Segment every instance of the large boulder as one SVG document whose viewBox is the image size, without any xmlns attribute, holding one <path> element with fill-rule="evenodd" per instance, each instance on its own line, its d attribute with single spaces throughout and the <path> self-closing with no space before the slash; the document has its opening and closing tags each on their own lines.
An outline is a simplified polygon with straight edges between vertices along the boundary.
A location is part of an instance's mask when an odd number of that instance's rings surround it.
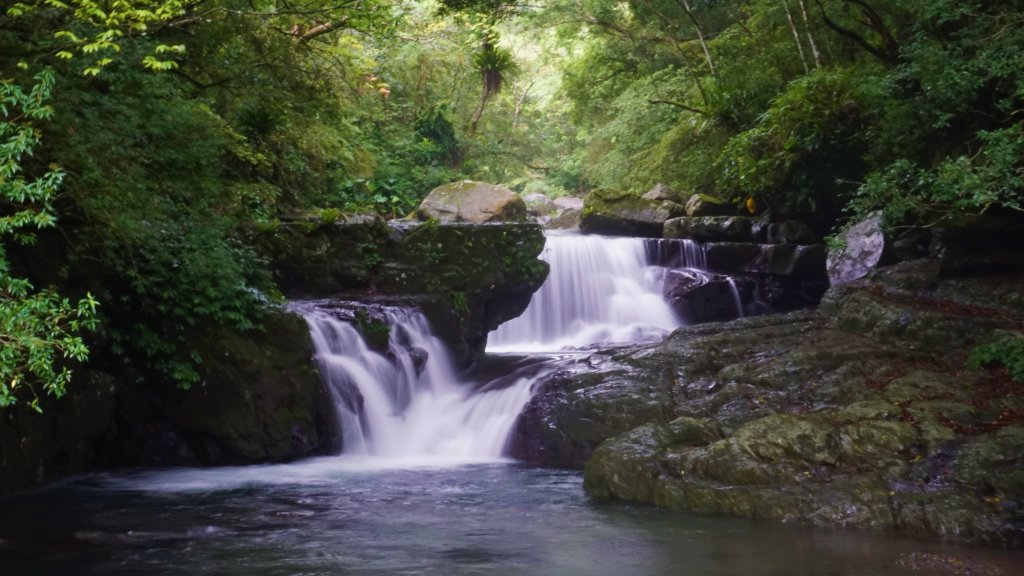
<svg viewBox="0 0 1024 576">
<path fill-rule="evenodd" d="M 665 220 L 683 215 L 683 207 L 671 201 L 652 201 L 627 193 L 600 189 L 592 192 L 584 198 L 584 206 L 579 231 L 589 234 L 600 234 L 618 236 L 651 237 L 662 237 Z"/>
<path fill-rule="evenodd" d="M 173 386 L 160 391 L 160 417 L 180 432 L 185 444 L 200 464 L 246 464 L 260 462 L 277 462 L 336 451 L 342 447 L 333 402 L 313 362 L 313 350 L 308 326 L 298 315 L 271 310 L 261 331 L 244 333 L 225 329 L 206 332 L 199 337 L 200 350 L 211 350 L 200 367 L 200 381 L 187 391 Z"/>
<path fill-rule="evenodd" d="M 520 222 L 526 218 L 526 204 L 522 198 L 507 188 L 498 185 L 467 180 L 443 185 L 432 190 L 422 202 L 416 212 L 417 217 L 422 220 L 434 219 L 443 222 L 489 223 L 494 222 Z"/>
</svg>

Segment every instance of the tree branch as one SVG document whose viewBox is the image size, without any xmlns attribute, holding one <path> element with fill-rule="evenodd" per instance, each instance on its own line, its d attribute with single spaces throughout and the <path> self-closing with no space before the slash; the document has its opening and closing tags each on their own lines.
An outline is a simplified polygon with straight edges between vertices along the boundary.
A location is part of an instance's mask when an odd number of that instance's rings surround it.
<svg viewBox="0 0 1024 576">
<path fill-rule="evenodd" d="M 694 107 L 678 101 L 663 99 L 649 99 L 647 103 L 654 104 L 662 104 L 674 106 L 694 113 L 704 115 L 709 115 L 708 111 Z"/>
</svg>

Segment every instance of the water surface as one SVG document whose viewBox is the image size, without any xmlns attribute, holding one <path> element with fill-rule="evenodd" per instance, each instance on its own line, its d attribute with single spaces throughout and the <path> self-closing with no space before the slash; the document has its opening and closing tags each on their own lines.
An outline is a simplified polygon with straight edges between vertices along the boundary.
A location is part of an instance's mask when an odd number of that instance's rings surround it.
<svg viewBox="0 0 1024 576">
<path fill-rule="evenodd" d="M 1001 566 L 1006 575 L 1018 574 L 1019 553 L 873 536 L 858 532 L 810 530 L 775 524 L 682 514 L 645 507 L 591 503 L 582 493 L 580 473 L 527 467 L 508 462 L 420 467 L 408 460 L 393 462 L 342 457 L 321 459 L 289 465 L 155 471 L 85 477 L 21 495 L 0 499 L 0 572 L 3 576 L 64 574 L 253 575 L 498 575 L 877 576 L 912 574 L 893 565 L 907 552 L 944 554 Z"/>
</svg>

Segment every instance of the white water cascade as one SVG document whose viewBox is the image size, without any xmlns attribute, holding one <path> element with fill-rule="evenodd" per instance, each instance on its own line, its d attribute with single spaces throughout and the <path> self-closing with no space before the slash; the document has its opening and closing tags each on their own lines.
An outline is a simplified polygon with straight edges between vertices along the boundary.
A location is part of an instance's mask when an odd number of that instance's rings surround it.
<svg viewBox="0 0 1024 576">
<path fill-rule="evenodd" d="M 527 309 L 521 316 L 502 325 L 489 335 L 488 352 L 538 352 L 580 347 L 600 342 L 626 342 L 647 340 L 661 336 L 681 324 L 662 296 L 663 268 L 648 265 L 648 252 L 644 239 L 549 233 L 542 258 L 550 264 L 550 273 L 546 282 L 533 297 Z"/>
<path fill-rule="evenodd" d="M 459 380 L 443 343 L 432 334 L 425 318 L 417 311 L 405 309 L 386 309 L 386 316 L 391 328 L 387 356 L 370 348 L 355 327 L 313 302 L 296 306 L 309 323 L 321 372 L 331 389 L 341 422 L 344 454 L 368 456 L 411 463 L 455 463 L 499 460 L 517 417 L 531 397 L 531 384 L 544 373 L 535 372 L 477 389 L 471 384 Z"/>
</svg>

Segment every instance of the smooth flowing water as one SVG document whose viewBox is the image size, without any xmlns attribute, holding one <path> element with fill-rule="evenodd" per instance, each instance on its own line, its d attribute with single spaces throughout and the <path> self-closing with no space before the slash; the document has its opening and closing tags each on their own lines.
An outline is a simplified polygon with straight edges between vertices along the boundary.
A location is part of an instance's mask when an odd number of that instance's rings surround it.
<svg viewBox="0 0 1024 576">
<path fill-rule="evenodd" d="M 439 463 L 482 462 L 499 460 L 516 418 L 530 399 L 534 382 L 549 372 L 542 359 L 518 368 L 513 375 L 484 382 L 466 380 L 457 375 L 444 344 L 433 335 L 425 318 L 416 310 L 393 308 L 383 309 L 383 314 L 391 328 L 386 352 L 371 349 L 353 325 L 337 316 L 337 311 L 314 302 L 294 305 L 305 317 L 310 327 L 320 371 L 330 387 L 338 411 L 345 453 L 413 463 Z"/>
<path fill-rule="evenodd" d="M 631 342 L 658 338 L 679 325 L 679 321 L 663 298 L 661 287 L 664 268 L 649 265 L 647 240 L 637 238 L 615 238 L 566 234 L 549 234 L 542 257 L 550 264 L 549 278 L 532 299 L 527 309 L 521 316 L 502 325 L 489 336 L 488 352 L 534 352 L 578 348 L 600 342 Z"/>
</svg>

